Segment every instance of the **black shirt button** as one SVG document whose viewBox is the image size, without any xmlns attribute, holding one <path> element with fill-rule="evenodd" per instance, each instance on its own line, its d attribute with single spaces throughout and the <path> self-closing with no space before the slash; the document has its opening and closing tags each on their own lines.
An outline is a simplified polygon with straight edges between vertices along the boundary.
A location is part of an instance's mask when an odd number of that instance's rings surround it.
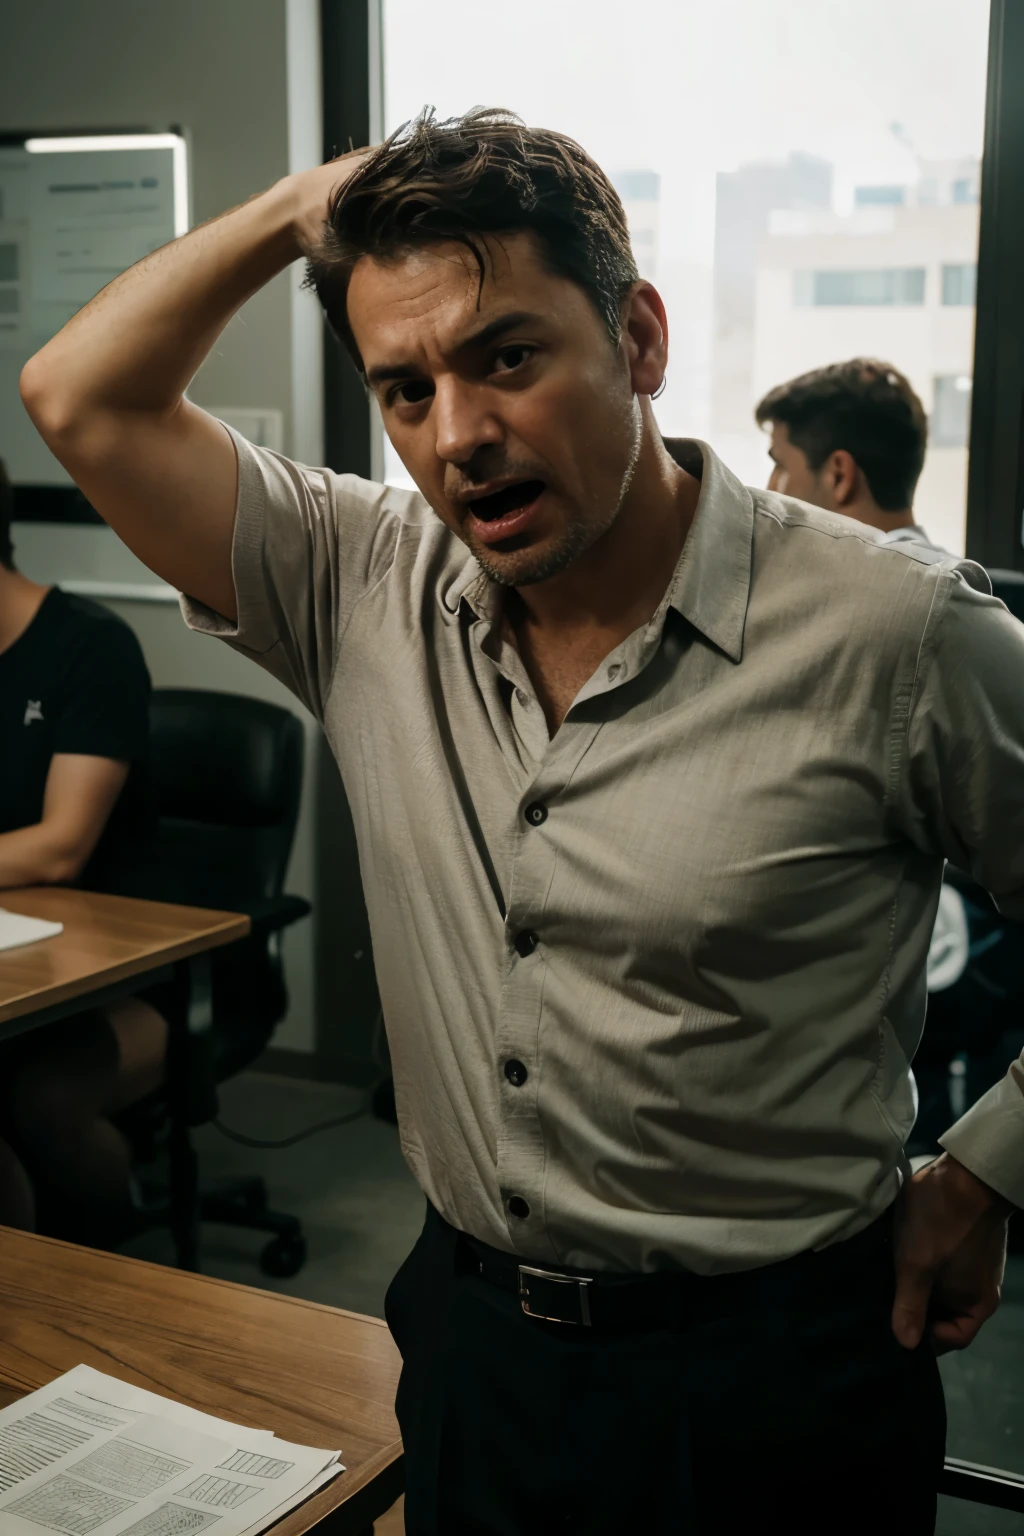
<svg viewBox="0 0 1024 1536">
<path fill-rule="evenodd" d="M 548 815 L 547 807 L 538 800 L 529 804 L 525 810 L 525 818 L 532 826 L 539 826 L 547 819 Z"/>
<path fill-rule="evenodd" d="M 524 958 L 532 954 L 539 943 L 539 937 L 534 931 L 522 930 L 514 937 L 514 946 L 519 955 Z"/>
<path fill-rule="evenodd" d="M 510 1214 L 520 1219 L 526 1219 L 530 1213 L 530 1208 L 526 1200 L 522 1196 L 514 1195 L 508 1199 L 508 1207 Z"/>
<path fill-rule="evenodd" d="M 525 1065 L 517 1059 L 511 1059 L 505 1062 L 504 1075 L 512 1086 L 519 1088 L 526 1082 L 528 1075 Z"/>
</svg>

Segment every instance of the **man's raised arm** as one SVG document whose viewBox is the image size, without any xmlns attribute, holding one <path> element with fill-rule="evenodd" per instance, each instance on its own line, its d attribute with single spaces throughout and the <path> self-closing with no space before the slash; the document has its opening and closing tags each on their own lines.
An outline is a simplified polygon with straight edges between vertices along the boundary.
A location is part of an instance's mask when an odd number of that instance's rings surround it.
<svg viewBox="0 0 1024 1536">
<path fill-rule="evenodd" d="M 27 363 L 21 377 L 22 400 L 41 436 L 100 514 L 150 570 L 232 620 L 238 615 L 230 562 L 236 493 L 236 453 L 222 424 L 184 398 L 184 391 L 234 312 L 265 283 L 318 242 L 331 193 L 359 166 L 362 151 L 313 170 L 285 178 L 267 191 L 153 253 L 109 284 Z"/>
</svg>

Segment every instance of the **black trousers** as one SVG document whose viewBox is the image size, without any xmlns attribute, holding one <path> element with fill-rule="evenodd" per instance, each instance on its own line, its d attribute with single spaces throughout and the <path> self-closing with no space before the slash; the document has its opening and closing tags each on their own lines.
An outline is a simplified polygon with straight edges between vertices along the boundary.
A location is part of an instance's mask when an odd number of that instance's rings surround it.
<svg viewBox="0 0 1024 1536">
<path fill-rule="evenodd" d="M 889 1329 L 894 1285 L 890 1216 L 845 1244 L 739 1278 L 698 1280 L 682 1326 L 656 1331 L 602 1331 L 525 1317 L 516 1297 L 483 1280 L 469 1243 L 429 1207 L 423 1233 L 389 1289 L 385 1315 L 404 1359 L 396 1406 L 405 1445 L 407 1536 L 646 1536 L 646 1532 L 709 1536 L 785 1531 L 788 1536 L 921 1536 L 933 1532 L 945 1437 L 945 1410 L 936 1361 L 928 1345 L 907 1353 Z"/>
</svg>

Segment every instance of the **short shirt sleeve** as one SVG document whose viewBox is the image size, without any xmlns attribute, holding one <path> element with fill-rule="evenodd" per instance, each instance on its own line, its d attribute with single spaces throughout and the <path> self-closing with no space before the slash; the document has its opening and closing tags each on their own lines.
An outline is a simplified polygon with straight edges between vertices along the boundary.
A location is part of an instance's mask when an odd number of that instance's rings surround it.
<svg viewBox="0 0 1024 1536">
<path fill-rule="evenodd" d="M 970 585 L 953 569 L 943 572 L 936 596 L 937 613 L 919 667 L 919 684 L 909 726 L 908 786 L 917 841 L 929 843 L 989 891 L 1004 915 L 1024 922 L 1024 627 L 997 598 Z"/>
<path fill-rule="evenodd" d="M 422 522 L 426 504 L 416 495 L 347 475 L 301 466 L 272 451 L 256 447 L 232 431 L 238 462 L 238 491 L 232 562 L 239 618 L 236 625 L 185 594 L 181 597 L 183 617 L 190 628 L 221 638 L 277 676 L 321 721 L 344 633 L 356 605 L 389 571 L 404 524 Z"/>
<path fill-rule="evenodd" d="M 94 622 L 84 628 L 66 672 L 58 716 L 54 726 L 53 753 L 95 756 L 130 763 L 144 763 L 148 758 L 150 679 L 138 640 L 130 627 L 113 618 Z"/>
<path fill-rule="evenodd" d="M 936 623 L 930 655 L 922 656 L 920 689 L 910 724 L 910 784 L 919 838 L 924 836 L 989 891 L 1004 914 L 1024 922 L 1024 628 L 998 600 L 946 575 L 945 606 Z M 971 1171 L 1019 1207 L 1024 1207 L 1024 1057 L 941 1138 L 941 1144 Z"/>
</svg>

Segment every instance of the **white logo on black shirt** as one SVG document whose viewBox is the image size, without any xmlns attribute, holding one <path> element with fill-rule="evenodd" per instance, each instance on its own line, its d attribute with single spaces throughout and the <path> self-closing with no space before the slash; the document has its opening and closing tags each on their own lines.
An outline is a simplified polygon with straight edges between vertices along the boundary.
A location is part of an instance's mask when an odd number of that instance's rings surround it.
<svg viewBox="0 0 1024 1536">
<path fill-rule="evenodd" d="M 27 700 L 23 724 L 27 726 L 34 721 L 43 721 L 43 715 L 41 707 L 41 700 L 35 701 Z"/>
</svg>

